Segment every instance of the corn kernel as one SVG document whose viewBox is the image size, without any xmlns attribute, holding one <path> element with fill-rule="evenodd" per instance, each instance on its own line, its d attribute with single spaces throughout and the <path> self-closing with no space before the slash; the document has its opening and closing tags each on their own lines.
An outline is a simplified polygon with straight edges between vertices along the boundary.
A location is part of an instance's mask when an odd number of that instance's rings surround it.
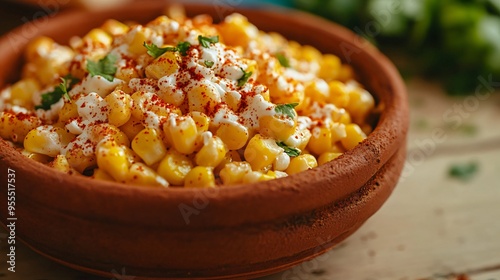
<svg viewBox="0 0 500 280">
<path fill-rule="evenodd" d="M 119 127 L 120 130 L 130 139 L 132 139 L 140 132 L 145 128 L 141 121 L 135 117 L 131 116 L 129 120 L 126 123 Z"/>
<path fill-rule="evenodd" d="M 98 167 L 114 178 L 117 182 L 123 182 L 127 179 L 129 171 L 129 162 L 126 155 L 125 150 L 114 141 L 110 140 L 103 140 L 98 146 L 96 150 L 97 162 Z"/>
<path fill-rule="evenodd" d="M 297 125 L 296 119 L 292 119 L 286 116 L 282 115 L 275 115 L 271 116 L 264 116 L 260 117 L 259 122 L 259 132 L 264 136 L 274 138 L 279 141 L 283 141 L 287 139 L 294 134 L 296 127 L 296 123 Z"/>
<path fill-rule="evenodd" d="M 88 42 L 92 42 L 95 47 L 102 48 L 107 48 L 111 46 L 113 40 L 111 36 L 102 29 L 98 28 L 94 28 L 96 29 L 93 29 L 83 37 L 83 40 Z"/>
<path fill-rule="evenodd" d="M 144 42 L 147 42 L 149 37 L 150 37 L 151 30 L 148 28 L 143 27 L 139 26 L 136 26 L 129 31 L 127 35 L 128 37 L 129 48 L 128 49 L 130 53 L 137 55 L 146 54 L 147 50 L 144 46 Z"/>
<path fill-rule="evenodd" d="M 245 162 L 232 162 L 225 165 L 220 172 L 220 176 L 222 180 L 225 185 L 232 185 L 242 183 L 244 177 L 246 173 L 252 172 L 252 169 L 249 163 Z"/>
<path fill-rule="evenodd" d="M 221 35 L 221 38 L 225 44 L 232 46 L 242 46 L 246 47 L 250 41 L 258 35 L 258 31 L 256 27 L 249 22 L 247 18 L 239 14 L 233 14 L 233 15 L 226 17 L 224 21 L 219 25 L 219 31 Z"/>
<path fill-rule="evenodd" d="M 349 95 L 347 91 L 345 89 L 345 84 L 339 81 L 332 81 L 328 84 L 329 86 L 330 93 L 327 101 L 334 104 L 335 105 L 339 108 L 345 108 L 349 103 Z"/>
<path fill-rule="evenodd" d="M 192 169 L 186 174 L 185 181 L 185 188 L 206 188 L 215 187 L 215 178 L 212 170 L 210 167 L 198 166 Z"/>
<path fill-rule="evenodd" d="M 195 157 L 195 161 L 197 165 L 209 167 L 215 167 L 221 163 L 225 156 L 228 150 L 221 138 L 215 136 L 208 139 L 204 144 L 204 145 L 196 155 Z"/>
<path fill-rule="evenodd" d="M 216 135 L 221 138 L 226 145 L 229 150 L 237 150 L 245 146 L 248 140 L 249 136 L 248 129 L 244 126 L 238 123 L 222 123 L 218 129 Z"/>
<path fill-rule="evenodd" d="M 321 154 L 318 159 L 318 164 L 321 165 L 325 164 L 339 157 L 343 153 L 326 152 L 326 153 Z"/>
<path fill-rule="evenodd" d="M 124 92 L 120 90 L 116 90 L 111 93 L 105 97 L 105 101 L 106 101 L 109 107 L 108 119 L 109 123 L 117 127 L 121 126 L 128 122 L 131 116 L 131 112 L 132 112 L 131 108 L 132 100 L 130 96 Z"/>
<path fill-rule="evenodd" d="M 11 95 L 10 102 L 15 105 L 27 108 L 33 106 L 32 96 L 40 90 L 40 86 L 38 82 L 34 79 L 30 78 L 20 80 L 11 87 Z"/>
<path fill-rule="evenodd" d="M 129 28 L 128 26 L 123 23 L 113 19 L 108 19 L 101 27 L 104 31 L 113 36 L 123 35 L 124 34 L 128 32 Z"/>
<path fill-rule="evenodd" d="M 80 173 L 83 173 L 86 169 L 94 167 L 96 164 L 96 157 L 94 154 L 88 155 L 85 154 L 82 148 L 75 148 L 68 150 L 65 155 L 66 158 L 71 167 L 73 168 Z"/>
<path fill-rule="evenodd" d="M 28 158 L 32 159 L 36 161 L 44 164 L 49 163 L 52 159 L 52 158 L 46 155 L 35 153 L 29 151 L 25 149 L 21 152 L 21 153 Z"/>
<path fill-rule="evenodd" d="M 76 103 L 74 102 L 65 102 L 65 103 L 59 112 L 59 122 L 65 124 L 72 119 L 76 118 L 79 116 Z"/>
<path fill-rule="evenodd" d="M 102 123 L 103 124 L 98 124 L 91 127 L 91 133 L 90 131 L 91 138 L 95 140 L 97 143 L 105 139 L 111 139 L 116 141 L 118 145 L 122 145 L 127 147 L 130 146 L 130 141 L 126 134 L 116 127 L 110 124 Z"/>
<path fill-rule="evenodd" d="M 319 155 L 328 151 L 331 149 L 333 142 L 331 130 L 327 127 L 321 126 L 323 127 L 314 127 L 312 130 L 312 135 L 307 146 L 307 149 L 311 152 L 317 155 Z"/>
<path fill-rule="evenodd" d="M 71 168 L 65 156 L 61 155 L 57 155 L 52 162 L 51 162 L 47 165 L 57 170 L 65 173 L 69 173 L 71 172 Z"/>
<path fill-rule="evenodd" d="M 187 94 L 189 107 L 189 111 L 197 111 L 207 113 L 213 112 L 215 106 L 221 102 L 221 98 L 216 89 L 212 84 L 204 83 L 203 84 L 194 86 Z"/>
<path fill-rule="evenodd" d="M 54 40 L 50 38 L 45 36 L 41 36 L 29 42 L 26 47 L 25 53 L 25 57 L 28 62 L 33 62 L 45 56 L 51 52 L 53 48 L 54 44 Z"/>
<path fill-rule="evenodd" d="M 134 152 L 142 158 L 147 165 L 152 165 L 158 162 L 165 157 L 167 151 L 163 142 L 159 134 L 156 129 L 150 128 L 146 128 L 136 135 L 132 142 L 132 148 Z"/>
<path fill-rule="evenodd" d="M 341 140 L 342 145 L 348 150 L 350 150 L 354 148 L 355 147 L 366 138 L 366 136 L 359 126 L 356 124 L 350 124 L 346 125 L 346 131 L 347 137 Z"/>
<path fill-rule="evenodd" d="M 205 114 L 201 112 L 195 111 L 191 112 L 188 113 L 188 114 L 195 122 L 197 130 L 199 133 L 208 131 L 210 123 L 210 118 Z"/>
<path fill-rule="evenodd" d="M 94 169 L 94 172 L 91 178 L 96 179 L 108 181 L 115 181 L 113 177 L 112 177 L 107 173 L 103 170 L 99 168 Z"/>
<path fill-rule="evenodd" d="M 181 154 L 176 151 L 171 149 L 167 153 L 165 157 L 162 160 L 158 168 L 158 174 L 167 180 L 172 185 L 180 186 L 184 185 L 184 180 L 186 176 L 193 167 L 193 163 L 190 158 L 185 155 Z"/>
<path fill-rule="evenodd" d="M 163 178 L 158 175 L 154 170 L 142 163 L 134 163 L 130 168 L 127 181 L 126 182 L 131 184 L 138 185 L 156 187 L 168 187 L 168 182 Z"/>
<path fill-rule="evenodd" d="M 299 156 L 292 159 L 289 166 L 286 171 L 286 173 L 291 174 L 289 175 L 294 174 L 314 168 L 318 165 L 317 161 L 315 157 L 309 154 L 304 154 Z"/>
<path fill-rule="evenodd" d="M 320 63 L 320 69 L 318 73 L 318 77 L 319 77 L 326 80 L 333 80 L 337 78 L 339 74 L 342 65 L 341 61 L 337 56 L 330 54 L 326 54 L 321 58 Z"/>
<path fill-rule="evenodd" d="M 166 135 L 168 135 L 169 141 L 171 141 L 174 148 L 179 152 L 183 154 L 192 154 L 195 150 L 195 143 L 197 139 L 197 129 L 195 121 L 190 117 L 178 117 L 176 118 L 171 118 L 164 127 L 164 130 L 167 130 Z"/>
<path fill-rule="evenodd" d="M 0 112 L 0 137 L 7 140 L 11 140 L 16 143 L 22 143 L 29 132 L 37 127 L 41 125 L 41 121 L 37 117 L 21 113 L 15 114 L 8 112 Z"/>
<path fill-rule="evenodd" d="M 245 161 L 249 162 L 253 170 L 261 170 L 272 164 L 276 158 L 276 157 L 284 150 L 277 145 L 275 140 L 271 138 L 266 138 L 259 134 L 256 134 L 249 142 L 244 152 Z"/>
<path fill-rule="evenodd" d="M 364 123 L 369 113 L 374 110 L 375 103 L 374 99 L 372 95 L 366 91 L 362 89 L 355 89 L 348 94 L 350 95 L 349 102 L 347 108 L 356 123 Z"/>
<path fill-rule="evenodd" d="M 159 79 L 165 76 L 169 76 L 176 72 L 179 68 L 179 62 L 180 58 L 178 52 L 172 52 L 168 51 L 157 58 L 145 68 L 146 77 L 150 78 Z"/>
</svg>

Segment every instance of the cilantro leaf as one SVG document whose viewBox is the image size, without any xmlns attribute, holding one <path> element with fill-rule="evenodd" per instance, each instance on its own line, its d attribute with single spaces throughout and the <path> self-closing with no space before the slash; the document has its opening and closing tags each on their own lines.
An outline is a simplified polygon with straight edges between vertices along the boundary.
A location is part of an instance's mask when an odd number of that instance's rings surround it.
<svg viewBox="0 0 500 280">
<path fill-rule="evenodd" d="M 449 170 L 449 176 L 455 178 L 459 179 L 463 181 L 467 181 L 471 179 L 478 171 L 479 169 L 478 164 L 474 162 L 469 162 L 471 163 L 460 164 L 456 164 L 452 166 Z"/>
<path fill-rule="evenodd" d="M 186 42 L 181 42 L 177 44 L 177 49 L 181 54 L 182 56 L 186 56 L 187 54 L 187 52 L 191 46 L 191 44 L 189 42 L 185 41 Z"/>
<path fill-rule="evenodd" d="M 283 148 L 285 153 L 291 157 L 296 157 L 300 155 L 301 153 L 300 149 L 292 147 L 287 146 L 284 142 L 276 142 L 276 143 L 279 147 Z"/>
<path fill-rule="evenodd" d="M 289 104 L 284 104 L 276 105 L 275 110 L 276 113 L 280 114 L 285 115 L 293 119 L 296 115 L 294 108 L 300 104 L 298 103 L 293 103 Z"/>
<path fill-rule="evenodd" d="M 289 68 L 290 66 L 290 64 L 288 59 L 284 54 L 280 53 L 278 53 L 277 55 L 276 53 L 276 57 L 281 65 L 284 67 Z"/>
<path fill-rule="evenodd" d="M 40 105 L 35 106 L 35 109 L 49 110 L 53 104 L 57 103 L 65 95 L 70 101 L 70 97 L 68 93 L 68 89 L 74 86 L 74 85 L 80 81 L 70 75 L 68 75 L 60 78 L 62 82 L 51 92 L 45 93 L 41 95 L 42 100 Z"/>
<path fill-rule="evenodd" d="M 239 79 L 238 80 L 238 87 L 241 87 L 245 85 L 253 73 L 254 72 L 246 72 L 241 68 L 240 68 L 243 73 L 243 76 Z"/>
<path fill-rule="evenodd" d="M 209 48 L 211 43 L 218 43 L 219 41 L 219 36 L 206 37 L 201 35 L 199 35 L 198 38 L 198 40 L 201 46 L 205 48 Z"/>
<path fill-rule="evenodd" d="M 209 68 L 213 67 L 214 63 L 214 61 L 206 61 L 204 62 L 205 66 L 207 66 Z"/>
<path fill-rule="evenodd" d="M 119 58 L 115 55 L 109 54 L 103 58 L 96 62 L 89 60 L 87 60 L 87 70 L 91 75 L 92 77 L 97 75 L 101 76 L 107 80 L 111 82 L 113 81 L 117 68 L 115 65 L 118 59 Z"/>
<path fill-rule="evenodd" d="M 175 47 L 169 47 L 161 48 L 154 44 L 150 44 L 148 45 L 145 41 L 143 45 L 147 50 L 147 54 L 154 58 L 157 58 L 162 55 L 166 52 L 171 51 L 177 51 L 177 48 Z"/>
</svg>

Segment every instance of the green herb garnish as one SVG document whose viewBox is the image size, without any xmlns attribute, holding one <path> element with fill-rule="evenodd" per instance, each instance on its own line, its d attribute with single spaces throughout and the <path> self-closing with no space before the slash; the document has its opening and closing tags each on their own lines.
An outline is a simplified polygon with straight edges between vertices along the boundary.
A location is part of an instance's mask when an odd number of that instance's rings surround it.
<svg viewBox="0 0 500 280">
<path fill-rule="evenodd" d="M 74 85 L 80 81 L 70 75 L 68 75 L 60 78 L 62 82 L 51 92 L 46 93 L 41 95 L 42 100 L 40 105 L 35 106 L 35 109 L 49 110 L 53 104 L 57 103 L 65 95 L 70 101 L 70 97 L 68 93 L 68 89 L 74 86 Z"/>
<path fill-rule="evenodd" d="M 191 46 L 192 45 L 188 42 L 182 42 L 178 43 L 176 47 L 169 47 L 161 48 L 154 44 L 147 44 L 145 41 L 143 45 L 147 50 L 147 52 L 152 58 L 157 58 L 167 52 L 180 52 L 182 56 L 186 56 L 188 51 Z"/>
<path fill-rule="evenodd" d="M 291 157 L 296 157 L 300 155 L 301 153 L 301 151 L 297 148 L 287 146 L 284 142 L 276 142 L 276 143 L 279 147 L 283 148 L 285 153 Z"/>
<path fill-rule="evenodd" d="M 238 80 L 238 87 L 241 87 L 246 84 L 248 80 L 251 76 L 254 73 L 252 72 L 247 72 L 241 68 L 240 68 L 243 73 L 243 76 L 239 79 Z"/>
<path fill-rule="evenodd" d="M 91 75 L 92 77 L 97 75 L 102 77 L 111 82 L 113 81 L 117 68 L 115 65 L 118 59 L 119 58 L 115 55 L 109 54 L 103 58 L 96 62 L 89 60 L 87 60 L 87 70 Z"/>
<path fill-rule="evenodd" d="M 204 62 L 205 66 L 207 66 L 209 68 L 213 67 L 214 63 L 214 61 L 206 61 Z"/>
<path fill-rule="evenodd" d="M 214 44 L 219 42 L 219 36 L 206 37 L 201 35 L 199 35 L 198 38 L 198 40 L 201 46 L 205 48 L 209 48 L 212 43 Z"/>
<path fill-rule="evenodd" d="M 276 105 L 275 110 L 276 113 L 280 114 L 285 115 L 293 119 L 296 115 L 294 108 L 300 104 L 298 103 L 293 103 L 289 104 L 284 104 Z"/>
<path fill-rule="evenodd" d="M 290 65 L 288 58 L 284 55 L 285 54 L 280 53 L 276 54 L 276 58 L 277 58 L 279 62 L 282 66 L 287 68 L 291 66 Z"/>
<path fill-rule="evenodd" d="M 460 164 L 456 164 L 452 166 L 449 170 L 449 176 L 455 178 L 459 179 L 463 181 L 467 181 L 471 179 L 477 172 L 479 169 L 478 164 L 474 162 L 469 162 L 471 163 Z"/>
<path fill-rule="evenodd" d="M 147 54 L 154 58 L 157 58 L 165 53 L 169 51 L 173 51 L 171 52 L 177 51 L 177 48 L 175 47 L 169 47 L 161 48 L 154 44 L 147 44 L 145 41 L 143 45 L 147 50 Z"/>
</svg>

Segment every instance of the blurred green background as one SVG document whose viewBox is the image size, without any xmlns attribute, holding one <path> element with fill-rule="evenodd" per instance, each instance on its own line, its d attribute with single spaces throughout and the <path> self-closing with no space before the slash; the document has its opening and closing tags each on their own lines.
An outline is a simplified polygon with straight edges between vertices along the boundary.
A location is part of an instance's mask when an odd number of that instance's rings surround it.
<svg viewBox="0 0 500 280">
<path fill-rule="evenodd" d="M 396 62 L 403 75 L 421 75 L 440 81 L 449 94 L 465 94 L 474 92 L 478 76 L 489 77 L 493 80 L 500 80 L 500 0 L 194 0 L 234 6 L 243 5 L 259 6 L 266 5 L 278 5 L 305 10 L 346 26 L 376 45 Z M 18 1 L 0 0 L 0 32 L 4 33 L 34 17 L 41 8 L 27 5 L 20 5 Z M 402 54 L 405 59 L 400 59 Z"/>
</svg>

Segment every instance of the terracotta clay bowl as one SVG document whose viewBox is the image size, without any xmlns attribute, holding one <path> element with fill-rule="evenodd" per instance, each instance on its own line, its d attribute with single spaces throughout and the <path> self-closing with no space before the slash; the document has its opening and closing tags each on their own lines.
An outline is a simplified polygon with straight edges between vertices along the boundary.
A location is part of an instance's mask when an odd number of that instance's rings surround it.
<svg viewBox="0 0 500 280">
<path fill-rule="evenodd" d="M 6 186 L 8 167 L 16 171 L 16 236 L 34 250 L 62 264 L 91 273 L 108 277 L 125 268 L 127 274 L 142 279 L 229 279 L 257 277 L 284 270 L 323 253 L 350 235 L 378 210 L 390 195 L 398 180 L 405 158 L 405 143 L 408 125 L 408 111 L 405 87 L 395 67 L 373 47 L 346 29 L 312 16 L 297 12 L 264 10 L 196 4 L 190 4 L 185 6 L 190 16 L 207 12 L 219 21 L 225 14 L 236 12 L 244 14 L 262 30 L 279 32 L 289 39 L 314 46 L 326 53 L 333 53 L 353 65 L 362 82 L 385 108 L 374 130 L 365 141 L 333 162 L 303 173 L 277 180 L 212 190 L 180 189 L 153 189 L 119 184 L 66 175 L 22 156 L 4 141 L 0 139 L 0 183 Z M 21 27 L 0 40 L 0 88 L 18 77 L 22 57 L 22 51 L 29 39 L 44 34 L 66 44 L 72 35 L 82 35 L 108 18 L 146 22 L 159 15 L 166 4 L 159 1 L 138 3 L 109 11 L 64 13 L 45 20 L 38 20 L 34 25 Z M 0 210 L 2 223 L 7 221 L 7 190 L 3 187 L 0 194 Z"/>
</svg>

